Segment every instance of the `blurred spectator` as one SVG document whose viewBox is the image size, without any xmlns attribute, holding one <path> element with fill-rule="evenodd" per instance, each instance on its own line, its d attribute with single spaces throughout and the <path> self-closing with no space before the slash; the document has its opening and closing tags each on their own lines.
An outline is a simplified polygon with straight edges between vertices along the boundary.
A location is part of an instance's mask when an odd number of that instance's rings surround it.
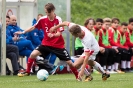
<svg viewBox="0 0 133 88">
<path fill-rule="evenodd" d="M 7 27 L 7 31 L 9 31 L 11 35 L 11 37 L 17 37 L 17 41 L 13 41 L 13 44 L 17 46 L 18 46 L 19 50 L 19 55 L 24 56 L 26 56 L 28 58 L 33 50 L 34 50 L 34 48 L 31 41 L 26 39 L 25 37 L 27 36 L 23 34 L 19 35 L 14 35 L 15 32 L 19 31 L 23 31 L 18 25 L 17 27 L 17 23 L 16 20 L 17 22 L 16 16 L 13 15 L 11 16 L 10 17 L 9 25 Z"/>
<path fill-rule="evenodd" d="M 19 51 L 17 46 L 11 44 L 13 43 L 10 42 L 17 41 L 17 37 L 12 37 L 9 35 L 7 35 L 8 32 L 8 34 L 10 33 L 6 30 L 6 57 L 10 59 L 12 64 L 13 72 L 14 70 L 13 75 L 17 75 L 19 70 L 20 70 L 21 67 L 23 70 L 23 67 L 21 66 L 20 65 L 18 61 L 20 60 L 18 60 L 19 58 Z M 11 72 L 8 67 L 6 63 L 6 72 L 8 76 L 9 74 L 10 76 Z M 6 25 L 7 27 L 9 22 L 9 18 L 7 15 L 6 20 Z"/>
</svg>

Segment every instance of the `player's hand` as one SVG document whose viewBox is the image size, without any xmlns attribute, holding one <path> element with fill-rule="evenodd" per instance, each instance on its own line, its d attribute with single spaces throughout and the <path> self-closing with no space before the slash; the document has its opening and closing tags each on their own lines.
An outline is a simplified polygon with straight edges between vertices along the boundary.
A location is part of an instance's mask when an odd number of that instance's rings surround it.
<svg viewBox="0 0 133 88">
<path fill-rule="evenodd" d="M 50 32 L 52 33 L 55 32 L 56 29 L 54 25 L 53 27 L 50 28 Z"/>
<path fill-rule="evenodd" d="M 48 32 L 48 37 L 52 38 L 54 35 L 55 34 L 49 33 Z"/>
<path fill-rule="evenodd" d="M 117 48 L 114 48 L 117 54 L 119 52 Z"/>
<path fill-rule="evenodd" d="M 17 41 L 19 39 L 17 35 L 15 35 L 14 34 L 13 41 Z"/>
<path fill-rule="evenodd" d="M 18 31 L 13 34 L 17 35 L 22 34 L 24 33 L 22 31 Z"/>
<path fill-rule="evenodd" d="M 82 81 L 82 79 L 84 75 L 84 71 L 81 70 L 78 74 L 78 78 Z"/>
<path fill-rule="evenodd" d="M 100 47 L 100 52 L 103 53 L 105 52 L 105 48 L 104 47 Z"/>
</svg>

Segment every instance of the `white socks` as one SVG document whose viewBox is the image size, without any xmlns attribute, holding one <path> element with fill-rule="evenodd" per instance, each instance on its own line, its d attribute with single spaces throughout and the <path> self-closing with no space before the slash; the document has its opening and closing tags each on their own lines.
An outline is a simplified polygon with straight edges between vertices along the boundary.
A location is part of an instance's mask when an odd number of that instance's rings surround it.
<svg viewBox="0 0 133 88">
<path fill-rule="evenodd" d="M 101 66 L 100 64 L 95 61 L 94 60 L 95 64 L 94 67 L 93 65 L 94 69 L 95 69 L 99 72 L 103 74 L 104 72 L 105 74 L 105 72 Z"/>
<path fill-rule="evenodd" d="M 115 63 L 114 65 L 114 69 L 117 70 L 118 70 L 119 63 Z"/>
<path fill-rule="evenodd" d="M 126 68 L 131 68 L 130 63 L 131 65 L 131 61 L 126 61 Z"/>
<path fill-rule="evenodd" d="M 121 61 L 121 67 L 122 69 L 126 69 L 126 61 Z"/>
</svg>

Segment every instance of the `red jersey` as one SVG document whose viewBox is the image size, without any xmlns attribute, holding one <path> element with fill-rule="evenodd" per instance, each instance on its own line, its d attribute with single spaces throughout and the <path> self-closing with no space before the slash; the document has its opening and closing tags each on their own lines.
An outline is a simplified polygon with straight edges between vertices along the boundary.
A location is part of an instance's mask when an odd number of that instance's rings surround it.
<svg viewBox="0 0 133 88">
<path fill-rule="evenodd" d="M 112 48 L 112 46 L 110 45 L 108 40 L 109 40 L 108 32 L 109 31 L 103 28 L 99 30 L 99 46 L 106 48 Z M 107 46 L 105 43 L 104 45 L 104 40 L 107 41 L 108 41 L 107 44 L 108 42 Z M 104 36 L 107 36 L 105 39 Z"/>
<path fill-rule="evenodd" d="M 113 46 L 117 47 L 126 48 L 124 46 L 120 44 L 120 32 L 118 30 L 111 27 L 109 29 L 109 41 L 112 47 Z"/>
<path fill-rule="evenodd" d="M 49 20 L 47 16 L 45 16 L 41 17 L 38 21 L 34 26 L 34 27 L 38 29 L 42 29 L 44 32 L 44 37 L 42 41 L 42 45 L 49 46 L 57 48 L 64 48 L 64 45 L 65 43 L 62 35 L 61 35 L 58 37 L 51 37 L 53 38 L 48 37 L 48 33 L 50 33 L 49 30 L 50 32 L 50 28 L 54 26 L 60 24 L 58 23 L 62 23 L 62 19 L 58 16 L 55 16 L 54 20 L 52 21 Z M 61 32 L 64 31 L 64 28 L 60 27 L 57 31 Z M 56 33 L 55 31 L 53 34 Z"/>
<path fill-rule="evenodd" d="M 131 36 L 133 35 L 133 31 L 128 27 L 126 34 L 127 45 L 130 47 L 133 47 L 133 42 L 130 40 L 132 40 Z"/>
</svg>

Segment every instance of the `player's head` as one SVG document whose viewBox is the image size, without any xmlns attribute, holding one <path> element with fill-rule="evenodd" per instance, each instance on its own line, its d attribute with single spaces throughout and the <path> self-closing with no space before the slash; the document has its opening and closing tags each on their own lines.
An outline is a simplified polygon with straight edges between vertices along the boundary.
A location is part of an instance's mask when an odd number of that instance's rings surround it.
<svg viewBox="0 0 133 88">
<path fill-rule="evenodd" d="M 8 26 L 10 18 L 9 16 L 6 16 L 6 26 Z"/>
<path fill-rule="evenodd" d="M 45 12 L 47 16 L 49 16 L 53 15 L 55 10 L 55 6 L 51 3 L 47 3 L 45 6 Z"/>
<path fill-rule="evenodd" d="M 17 19 L 15 15 L 11 15 L 10 18 L 10 22 L 8 22 L 12 25 L 16 25 L 17 21 Z"/>
<path fill-rule="evenodd" d="M 133 29 L 133 18 L 129 18 L 128 28 L 129 27 L 132 31 Z"/>
<path fill-rule="evenodd" d="M 112 27 L 116 29 L 118 28 L 120 21 L 118 18 L 112 18 Z"/>
<path fill-rule="evenodd" d="M 103 19 L 103 23 L 102 27 L 107 30 L 108 30 L 111 24 L 111 19 L 109 18 L 105 18 Z"/>
<path fill-rule="evenodd" d="M 79 25 L 74 25 L 70 27 L 69 30 L 69 31 L 72 35 L 76 37 L 80 37 L 81 35 L 81 29 Z"/>
<path fill-rule="evenodd" d="M 103 19 L 99 18 L 98 19 L 97 17 L 96 22 L 95 24 L 96 28 L 101 29 L 103 23 Z"/>
<path fill-rule="evenodd" d="M 85 21 L 84 26 L 91 31 L 92 30 L 94 25 L 95 25 L 95 20 L 93 18 L 89 18 Z"/>
<path fill-rule="evenodd" d="M 37 19 L 37 21 L 44 15 L 42 14 L 38 14 Z"/>
<path fill-rule="evenodd" d="M 129 25 L 125 22 L 121 23 L 121 29 L 120 27 L 121 32 L 125 33 L 127 30 L 127 26 Z"/>
</svg>

